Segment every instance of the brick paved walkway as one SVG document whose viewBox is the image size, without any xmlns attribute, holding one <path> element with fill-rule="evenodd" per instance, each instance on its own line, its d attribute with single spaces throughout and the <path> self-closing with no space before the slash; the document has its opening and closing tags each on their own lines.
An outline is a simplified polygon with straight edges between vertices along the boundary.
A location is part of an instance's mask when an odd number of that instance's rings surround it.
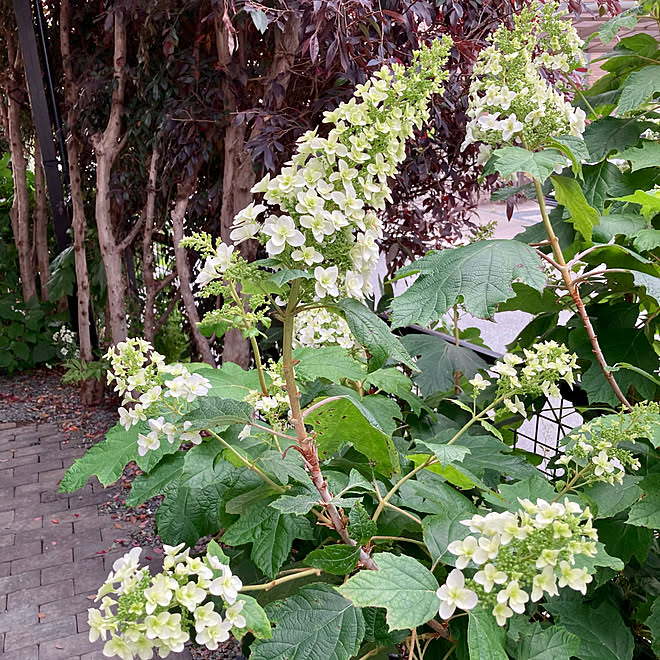
<svg viewBox="0 0 660 660">
<path fill-rule="evenodd" d="M 98 514 L 96 505 L 109 500 L 112 493 L 97 483 L 88 483 L 83 490 L 73 494 L 57 494 L 58 484 L 66 468 L 85 450 L 73 448 L 62 442 L 56 425 L 44 424 L 21 426 L 0 423 L 0 660 L 102 660 L 102 642 L 88 642 L 87 609 L 92 605 L 92 596 L 108 574 L 115 559 L 126 552 L 125 548 L 114 548 L 113 541 L 120 535 L 126 535 L 125 523 L 119 531 L 112 518 Z M 170 654 L 169 658 L 180 660 L 192 657 L 187 651 L 179 654 Z"/>
</svg>

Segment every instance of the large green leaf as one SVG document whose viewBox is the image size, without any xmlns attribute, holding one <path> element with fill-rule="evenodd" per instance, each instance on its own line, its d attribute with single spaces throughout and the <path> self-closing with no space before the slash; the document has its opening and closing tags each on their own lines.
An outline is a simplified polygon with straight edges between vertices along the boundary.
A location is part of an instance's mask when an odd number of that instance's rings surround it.
<svg viewBox="0 0 660 660">
<path fill-rule="evenodd" d="M 305 517 L 281 513 L 267 502 L 259 502 L 253 506 L 237 521 L 227 529 L 223 537 L 223 541 L 230 545 L 252 544 L 251 558 L 259 569 L 270 577 L 274 577 L 289 556 L 294 538 L 312 539 L 312 528 L 310 523 Z"/>
<path fill-rule="evenodd" d="M 631 163 L 631 169 L 634 171 L 649 167 L 656 167 L 660 166 L 660 143 L 649 140 L 643 140 L 640 147 L 627 149 L 618 155 L 618 157 L 627 160 Z"/>
<path fill-rule="evenodd" d="M 498 626 L 492 614 L 481 608 L 477 608 L 468 612 L 469 621 L 468 626 L 468 647 L 470 660 L 507 660 L 507 655 L 504 649 L 505 630 Z"/>
<path fill-rule="evenodd" d="M 296 367 L 296 374 L 300 379 L 312 381 L 318 378 L 324 378 L 336 383 L 340 382 L 344 378 L 352 380 L 363 380 L 366 374 L 364 365 L 351 356 L 347 350 L 333 346 L 319 348 L 305 347 L 293 350 L 293 358 L 299 362 Z"/>
<path fill-rule="evenodd" d="M 619 234 L 629 237 L 637 232 L 647 227 L 647 221 L 642 217 L 635 214 L 613 214 L 609 215 L 600 215 L 599 224 L 593 231 L 593 241 L 596 243 L 606 243 Z"/>
<path fill-rule="evenodd" d="M 448 513 L 445 515 L 431 515 L 424 518 L 423 523 L 423 536 L 425 545 L 431 554 L 434 562 L 439 559 L 445 564 L 455 566 L 456 556 L 447 551 L 447 547 L 452 541 L 465 539 L 469 532 L 469 528 L 460 522 L 468 517 L 464 511 L 457 513 Z"/>
<path fill-rule="evenodd" d="M 185 455 L 184 464 L 178 480 L 172 481 L 164 491 L 165 498 L 159 508 L 156 519 L 159 533 L 164 542 L 173 545 L 183 542 L 192 547 L 203 536 L 216 533 L 220 528 L 219 508 L 224 494 L 231 484 L 235 473 L 235 467 L 220 457 L 223 447 L 216 441 L 210 441 L 191 448 Z"/>
<path fill-rule="evenodd" d="M 635 232 L 633 237 L 633 244 L 636 249 L 642 251 L 650 251 L 660 247 L 660 230 L 646 227 L 639 227 Z"/>
<path fill-rule="evenodd" d="M 641 488 L 644 492 L 642 499 L 631 507 L 628 517 L 626 522 L 631 525 L 647 527 L 651 529 L 660 529 L 660 486 L 657 482 L 657 477 L 648 477 L 640 483 Z"/>
<path fill-rule="evenodd" d="M 465 376 L 472 378 L 478 370 L 486 368 L 487 364 L 478 354 L 471 350 L 451 343 L 439 336 L 420 334 L 416 334 L 403 337 L 403 343 L 412 355 L 418 356 L 416 362 L 417 366 L 421 372 L 414 377 L 415 384 L 419 387 L 421 395 L 426 397 L 436 392 L 444 392 L 454 387 L 454 380 L 455 372 L 459 371 Z"/>
<path fill-rule="evenodd" d="M 617 197 L 618 200 L 641 205 L 641 214 L 650 219 L 658 213 L 660 212 L 660 196 L 656 191 L 648 192 L 641 190 L 636 190 L 633 194 Z"/>
<path fill-rule="evenodd" d="M 465 456 L 462 465 L 479 477 L 483 476 L 485 470 L 490 470 L 519 479 L 526 479 L 537 475 L 538 471 L 526 460 L 520 456 L 512 454 L 510 447 L 499 440 L 489 435 L 470 435 L 466 432 L 455 442 L 459 446 L 470 448 L 470 454 Z M 451 431 L 445 432 L 448 436 Z"/>
<path fill-rule="evenodd" d="M 623 179 L 623 175 L 617 166 L 608 161 L 603 161 L 594 165 L 587 165 L 583 166 L 582 171 L 584 182 L 584 191 L 586 200 L 591 205 L 603 213 L 607 199 L 619 193 L 614 192 L 622 185 Z"/>
<path fill-rule="evenodd" d="M 71 467 L 67 471 L 60 485 L 59 492 L 72 492 L 83 487 L 91 476 L 96 475 L 104 486 L 114 482 L 122 475 L 125 465 L 138 457 L 137 444 L 139 431 L 138 426 L 133 426 L 127 432 L 121 425 L 117 424 L 108 431 L 105 440 L 91 447 L 83 457 L 75 460 Z"/>
<path fill-rule="evenodd" d="M 538 622 L 521 627 L 519 639 L 513 654 L 516 660 L 569 660 L 575 656 L 579 656 L 580 640 L 576 635 L 567 631 L 563 626 L 551 626 L 544 629 Z"/>
<path fill-rule="evenodd" d="M 576 180 L 563 176 L 552 176 L 551 178 L 555 191 L 555 197 L 558 203 L 568 209 L 570 216 L 569 221 L 573 224 L 575 228 L 587 241 L 591 241 L 594 226 L 598 224 L 599 220 L 598 211 L 589 205 L 579 184 Z"/>
<path fill-rule="evenodd" d="M 302 587 L 299 592 L 283 601 L 277 601 L 268 605 L 266 610 L 268 617 L 275 626 L 272 638 L 268 640 L 258 640 L 251 647 L 250 660 L 311 660 L 316 658 L 326 660 L 349 660 L 358 652 L 365 630 L 364 620 L 360 611 L 328 585 L 322 584 L 313 584 Z"/>
<path fill-rule="evenodd" d="M 621 94 L 618 105 L 618 114 L 625 114 L 638 108 L 645 103 L 660 90 L 660 66 L 647 66 L 639 70 L 632 72 L 626 79 L 623 84 Z"/>
<path fill-rule="evenodd" d="M 419 273 L 419 277 L 404 293 L 392 300 L 393 326 L 398 327 L 415 323 L 426 325 L 444 315 L 452 305 L 462 300 L 468 312 L 478 317 L 489 318 L 495 312 L 497 304 L 513 296 L 512 282 L 521 280 L 540 291 L 545 287 L 546 277 L 541 261 L 532 248 L 514 240 L 481 241 L 465 246 L 443 251 L 433 252 L 399 271 L 397 278 Z"/>
<path fill-rule="evenodd" d="M 327 573 L 344 576 L 354 571 L 357 563 L 360 557 L 360 546 L 338 545 L 331 545 L 318 548 L 307 555 L 304 561 L 306 565 L 321 569 Z"/>
<path fill-rule="evenodd" d="M 398 338 L 392 335 L 387 325 L 381 318 L 360 302 L 354 299 L 345 299 L 338 304 L 352 333 L 359 343 L 365 347 L 371 356 L 369 361 L 370 371 L 379 369 L 390 359 L 403 363 L 411 367 L 415 368 L 410 356 Z"/>
<path fill-rule="evenodd" d="M 400 499 L 397 505 L 431 514 L 452 515 L 462 511 L 468 518 L 475 512 L 475 508 L 470 499 L 445 482 L 448 477 L 425 470 L 417 475 L 417 478 L 406 481 L 399 489 Z"/>
<path fill-rule="evenodd" d="M 548 149 L 538 152 L 532 152 L 519 147 L 504 147 L 493 152 L 490 158 L 483 168 L 483 175 L 498 173 L 504 177 L 519 173 L 525 173 L 543 182 L 552 172 L 556 165 L 565 163 L 565 158 L 562 153 L 554 149 Z"/>
<path fill-rule="evenodd" d="M 390 553 L 380 553 L 375 558 L 379 567 L 379 571 L 362 571 L 352 577 L 337 590 L 358 607 L 378 607 L 387 609 L 387 620 L 390 630 L 398 630 L 416 627 L 437 616 L 439 605 L 437 594 L 438 584 L 432 573 L 414 558 L 407 556 L 397 556 Z"/>
<path fill-rule="evenodd" d="M 551 599 L 543 606 L 558 620 L 561 625 L 580 639 L 580 646 L 578 656 L 581 660 L 632 660 L 634 645 L 634 639 L 629 629 L 625 624 L 617 610 L 610 603 L 602 602 L 597 608 L 583 603 L 581 599 L 570 600 Z"/>
<path fill-rule="evenodd" d="M 596 505 L 597 518 L 605 518 L 613 516 L 628 508 L 638 500 L 642 494 L 642 490 L 638 485 L 642 478 L 629 475 L 625 475 L 622 484 L 611 485 L 606 483 L 600 482 L 594 484 L 584 489 L 583 493 L 590 501 Z"/>
<path fill-rule="evenodd" d="M 241 611 L 242 616 L 246 619 L 246 625 L 242 628 L 233 627 L 231 632 L 233 636 L 240 640 L 247 632 L 251 632 L 257 639 L 270 639 L 272 636 L 271 626 L 265 611 L 259 604 L 255 598 L 244 594 L 238 594 L 237 601 L 243 601 L 243 607 Z"/>
<path fill-rule="evenodd" d="M 219 368 L 210 368 L 208 364 L 200 364 L 195 368 L 191 370 L 208 379 L 211 383 L 211 388 L 209 396 L 213 396 L 234 399 L 238 401 L 242 401 L 250 390 L 260 390 L 259 377 L 256 370 L 246 371 L 236 364 L 231 362 L 226 362 Z"/>
<path fill-rule="evenodd" d="M 172 482 L 178 482 L 184 469 L 185 454 L 181 452 L 176 453 L 165 457 L 155 467 L 150 473 L 140 475 L 132 482 L 130 492 L 126 500 L 127 506 L 135 506 L 155 496 L 165 492 Z"/>
<path fill-rule="evenodd" d="M 633 555 L 641 565 L 645 562 L 654 536 L 654 531 L 645 527 L 641 527 L 625 524 L 625 513 L 620 516 L 597 521 L 598 536 L 605 545 L 606 550 L 610 555 L 615 556 L 629 563 Z"/>
<path fill-rule="evenodd" d="M 355 449 L 370 459 L 374 468 L 383 475 L 390 476 L 400 472 L 398 455 L 392 438 L 381 430 L 377 421 L 367 408 L 353 398 L 344 397 L 319 406 L 305 417 L 305 423 L 313 428 L 316 435 L 316 443 L 319 449 L 319 455 L 322 460 L 332 457 L 342 445 L 352 444 Z"/>
<path fill-rule="evenodd" d="M 370 541 L 371 537 L 376 534 L 377 528 L 377 524 L 371 518 L 369 514 L 360 502 L 350 511 L 349 518 L 349 522 L 347 530 L 351 538 L 355 540 L 359 545 L 363 545 Z"/>
<path fill-rule="evenodd" d="M 660 598 L 656 598 L 651 607 L 649 616 L 646 619 L 644 623 L 651 633 L 652 641 L 651 647 L 656 655 L 660 655 Z"/>
<path fill-rule="evenodd" d="M 191 422 L 190 430 L 225 430 L 230 424 L 247 424 L 251 419 L 252 408 L 248 403 L 230 398 L 222 398 L 215 396 L 199 398 L 197 408 L 181 418 L 183 422 L 187 421 Z"/>
<path fill-rule="evenodd" d="M 160 462 L 163 457 L 178 450 L 180 442 L 176 441 L 171 444 L 165 440 L 161 442 L 159 449 L 149 451 L 143 456 L 139 455 L 137 442 L 139 433 L 146 433 L 148 429 L 145 422 L 132 427 L 127 431 L 118 424 L 111 428 L 103 441 L 91 447 L 83 457 L 76 459 L 71 467 L 67 471 L 60 485 L 60 492 L 72 492 L 83 487 L 91 476 L 96 475 L 101 483 L 105 486 L 115 482 L 121 477 L 124 468 L 130 461 L 135 461 L 142 471 L 148 472 Z"/>
<path fill-rule="evenodd" d="M 592 122 L 586 127 L 583 137 L 593 161 L 600 161 L 614 151 L 623 151 L 637 144 L 642 133 L 654 125 L 649 122 L 642 122 L 629 119 L 605 117 Z"/>
</svg>

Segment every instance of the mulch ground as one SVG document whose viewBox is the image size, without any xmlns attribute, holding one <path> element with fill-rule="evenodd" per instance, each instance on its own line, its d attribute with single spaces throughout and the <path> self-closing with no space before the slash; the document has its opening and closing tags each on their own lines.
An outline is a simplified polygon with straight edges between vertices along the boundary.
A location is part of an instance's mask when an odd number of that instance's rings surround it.
<svg viewBox="0 0 660 660">
<path fill-rule="evenodd" d="M 42 368 L 10 375 L 0 374 L 0 423 L 13 422 L 18 425 L 49 422 L 57 424 L 64 438 L 63 444 L 71 448 L 90 447 L 103 439 L 107 430 L 116 423 L 118 401 L 109 390 L 103 402 L 96 406 L 86 406 L 81 403 L 78 388 L 61 384 L 62 370 Z M 133 463 L 127 466 L 119 483 L 120 488 L 108 493 L 108 501 L 98 504 L 99 514 L 108 516 L 116 521 L 117 537 L 114 541 L 114 547 L 129 547 L 139 546 L 145 548 L 145 559 L 152 559 L 151 554 L 158 556 L 163 554 L 162 543 L 155 528 L 155 515 L 162 497 L 156 497 L 134 508 L 126 506 L 126 496 L 130 491 L 132 481 L 140 472 L 138 467 Z M 232 639 L 216 651 L 192 648 L 192 656 L 197 660 L 243 660 L 238 642 Z M 123 529 L 131 529 L 129 533 L 123 533 Z"/>
</svg>

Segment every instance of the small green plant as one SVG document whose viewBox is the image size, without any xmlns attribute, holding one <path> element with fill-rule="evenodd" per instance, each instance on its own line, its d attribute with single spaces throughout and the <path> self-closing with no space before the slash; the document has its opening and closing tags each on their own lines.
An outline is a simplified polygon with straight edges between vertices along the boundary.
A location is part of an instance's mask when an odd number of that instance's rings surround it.
<svg viewBox="0 0 660 660">
<path fill-rule="evenodd" d="M 78 358 L 74 358 L 62 363 L 66 370 L 61 380 L 62 384 L 80 384 L 91 379 L 101 382 L 105 379 L 108 368 L 108 364 L 106 360 L 86 361 Z"/>
</svg>

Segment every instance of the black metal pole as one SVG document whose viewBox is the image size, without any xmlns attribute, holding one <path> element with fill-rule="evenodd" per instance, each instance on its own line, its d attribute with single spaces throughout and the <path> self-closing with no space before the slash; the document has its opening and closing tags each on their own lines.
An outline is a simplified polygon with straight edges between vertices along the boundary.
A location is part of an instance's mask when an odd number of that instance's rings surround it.
<svg viewBox="0 0 660 660">
<path fill-rule="evenodd" d="M 70 223 L 64 200 L 62 183 L 60 177 L 59 164 L 56 154 L 47 102 L 43 82 L 34 29 L 30 0 L 14 0 L 14 5 L 20 44 L 25 70 L 28 89 L 37 138 L 39 143 L 50 202 L 57 245 L 60 252 L 70 245 L 67 233 Z"/>
<path fill-rule="evenodd" d="M 62 177 L 68 186 L 69 177 L 63 128 L 61 123 L 48 54 L 43 13 L 38 0 L 36 6 L 47 85 L 50 95 L 53 115 L 60 146 L 60 160 L 58 160 L 53 136 L 51 117 L 48 106 L 37 45 L 34 22 L 30 0 L 13 0 L 32 113 L 37 137 L 41 151 L 58 252 L 65 250 L 71 244 L 68 232 L 71 223 L 64 197 Z M 67 297 L 71 324 L 74 330 L 78 331 L 77 296 L 75 292 L 73 296 Z M 93 349 L 98 354 L 99 344 L 94 317 L 93 308 L 90 300 L 90 337 Z"/>
</svg>

